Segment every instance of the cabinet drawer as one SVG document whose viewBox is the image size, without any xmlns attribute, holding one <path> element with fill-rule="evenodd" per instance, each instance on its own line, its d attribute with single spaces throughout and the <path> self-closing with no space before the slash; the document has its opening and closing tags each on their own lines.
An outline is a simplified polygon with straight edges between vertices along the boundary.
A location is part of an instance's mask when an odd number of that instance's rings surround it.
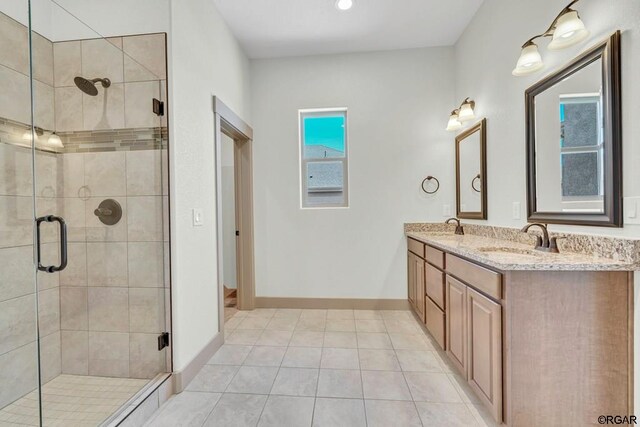
<svg viewBox="0 0 640 427">
<path fill-rule="evenodd" d="M 441 309 L 445 309 L 445 289 L 444 280 L 445 276 L 443 272 L 429 264 L 426 264 L 426 293 Z"/>
<path fill-rule="evenodd" d="M 426 257 L 425 256 L 425 247 L 424 243 L 418 241 L 410 238 L 408 238 L 407 241 L 409 251 L 410 251 L 422 258 Z"/>
<path fill-rule="evenodd" d="M 426 326 L 429 331 L 435 340 L 443 350 L 445 347 L 445 313 L 430 299 L 426 297 Z"/>
<path fill-rule="evenodd" d="M 502 297 L 502 275 L 470 262 L 447 253 L 446 258 L 447 273 L 465 282 L 469 285 L 494 298 L 500 300 Z"/>
<path fill-rule="evenodd" d="M 436 266 L 441 269 L 444 269 L 445 263 L 445 256 L 443 252 L 430 246 L 426 246 L 426 260 L 430 263 Z"/>
</svg>

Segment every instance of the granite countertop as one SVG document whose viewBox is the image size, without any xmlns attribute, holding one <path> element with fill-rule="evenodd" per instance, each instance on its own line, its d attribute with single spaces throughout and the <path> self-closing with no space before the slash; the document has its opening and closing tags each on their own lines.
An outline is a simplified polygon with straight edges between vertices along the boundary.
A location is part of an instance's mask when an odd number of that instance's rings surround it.
<svg viewBox="0 0 640 427">
<path fill-rule="evenodd" d="M 477 262 L 502 271 L 518 270 L 559 271 L 632 271 L 640 269 L 637 264 L 608 258 L 578 253 L 562 251 L 558 254 L 548 253 L 534 250 L 533 246 L 517 242 L 474 235 L 459 236 L 448 232 L 432 232 L 406 231 L 407 236 L 439 249 Z"/>
</svg>

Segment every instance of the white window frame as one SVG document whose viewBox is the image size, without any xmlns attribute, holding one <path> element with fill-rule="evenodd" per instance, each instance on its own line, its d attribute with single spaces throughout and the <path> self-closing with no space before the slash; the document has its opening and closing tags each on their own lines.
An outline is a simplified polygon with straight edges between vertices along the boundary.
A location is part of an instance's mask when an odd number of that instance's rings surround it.
<svg viewBox="0 0 640 427">
<path fill-rule="evenodd" d="M 299 140 L 299 157 L 300 209 L 349 209 L 349 140 L 348 109 L 344 107 L 330 108 L 304 109 L 298 110 Z M 316 158 L 304 159 L 304 118 L 309 117 L 336 116 L 336 114 L 344 115 L 344 157 Z M 327 203 L 316 205 L 310 205 L 306 202 L 308 193 L 306 176 L 308 163 L 320 163 L 322 162 L 338 162 L 342 163 L 343 171 L 343 186 L 342 191 L 343 199 L 343 203 Z"/>
<path fill-rule="evenodd" d="M 560 157 L 566 154 L 596 153 L 598 160 L 598 167 L 600 171 L 599 184 L 599 195 L 593 196 L 562 196 L 563 212 L 583 212 L 600 211 L 601 207 L 590 208 L 589 204 L 599 204 L 603 203 L 604 197 L 604 133 L 602 93 L 577 93 L 579 94 L 560 95 L 560 102 L 564 104 L 579 104 L 585 101 L 597 101 L 598 115 L 598 145 L 594 146 L 574 147 L 561 147 L 560 152 Z"/>
</svg>

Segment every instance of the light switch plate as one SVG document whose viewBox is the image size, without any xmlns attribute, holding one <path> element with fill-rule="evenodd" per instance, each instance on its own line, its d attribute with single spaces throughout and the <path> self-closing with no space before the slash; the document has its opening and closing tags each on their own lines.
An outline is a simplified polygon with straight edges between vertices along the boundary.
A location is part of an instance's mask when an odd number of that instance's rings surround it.
<svg viewBox="0 0 640 427">
<path fill-rule="evenodd" d="M 201 226 L 204 224 L 203 211 L 204 210 L 197 208 L 192 209 L 192 214 L 193 226 Z"/>
<path fill-rule="evenodd" d="M 640 224 L 640 213 L 637 211 L 640 207 L 640 197 L 628 197 L 624 199 L 624 224 Z"/>
<path fill-rule="evenodd" d="M 444 204 L 443 207 L 443 216 L 446 217 L 451 217 L 451 206 L 448 204 Z"/>
<path fill-rule="evenodd" d="M 512 216 L 514 220 L 520 220 L 521 218 L 521 203 L 519 202 L 513 202 L 512 209 Z"/>
</svg>

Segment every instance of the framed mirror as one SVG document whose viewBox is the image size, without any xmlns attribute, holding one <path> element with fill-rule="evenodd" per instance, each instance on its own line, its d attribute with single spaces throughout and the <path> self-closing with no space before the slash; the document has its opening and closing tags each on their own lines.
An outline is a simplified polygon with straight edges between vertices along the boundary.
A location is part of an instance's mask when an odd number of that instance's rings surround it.
<svg viewBox="0 0 640 427">
<path fill-rule="evenodd" d="M 620 60 L 620 33 L 616 32 L 609 39 L 583 54 L 561 70 L 547 77 L 526 91 L 527 169 L 528 192 L 527 197 L 528 222 L 622 227 L 622 164 Z"/>
<path fill-rule="evenodd" d="M 486 173 L 486 119 L 484 119 L 456 137 L 456 209 L 458 218 L 467 219 L 487 219 L 487 196 Z"/>
</svg>

